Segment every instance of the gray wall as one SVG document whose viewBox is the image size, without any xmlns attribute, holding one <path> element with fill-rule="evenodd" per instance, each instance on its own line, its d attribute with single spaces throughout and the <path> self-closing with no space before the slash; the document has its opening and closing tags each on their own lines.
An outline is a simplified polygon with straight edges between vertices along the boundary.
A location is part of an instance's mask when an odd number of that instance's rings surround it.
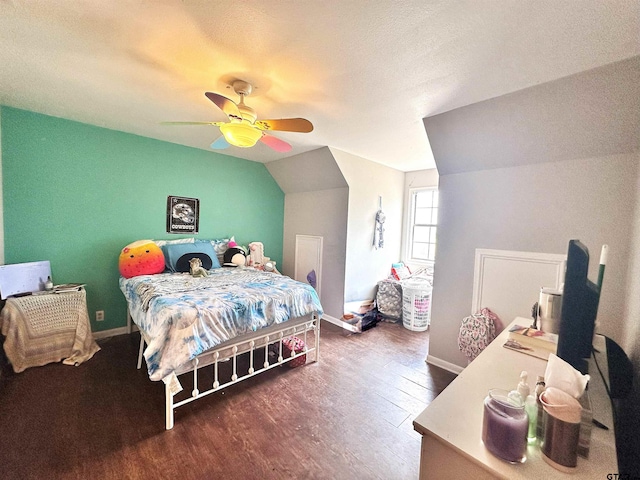
<svg viewBox="0 0 640 480">
<path fill-rule="evenodd" d="M 633 223 L 633 235 L 630 250 L 627 283 L 625 319 L 625 324 L 624 333 L 621 345 L 635 360 L 636 384 L 638 392 L 640 392 L 640 275 L 640 168 L 639 166 L 636 184 L 635 209 Z M 640 166 L 640 152 L 636 152 L 637 161 Z"/>
<path fill-rule="evenodd" d="M 633 233 L 638 172 L 638 151 L 640 139 L 640 56 L 631 59 L 428 118 L 424 121 L 440 175 L 440 219 L 435 271 L 429 356 L 463 367 L 467 362 L 457 349 L 457 336 L 461 319 L 470 313 L 475 249 L 484 248 L 566 254 L 568 240 L 578 238 L 589 247 L 592 259 L 590 272 L 593 280 L 601 246 L 609 243 L 610 251 L 598 317 L 600 331 L 621 342 L 631 320 L 625 320 L 625 301 L 629 298 L 628 267 L 630 257 L 638 247 Z"/>
<path fill-rule="evenodd" d="M 345 273 L 345 302 L 365 300 L 374 298 L 377 282 L 385 278 L 390 274 L 391 264 L 400 260 L 402 228 L 404 173 L 396 170 L 335 149 L 331 149 L 335 159 L 349 186 L 349 201 L 347 243 L 347 253 Z M 384 240 L 384 248 L 374 249 L 372 243 L 379 196 L 382 196 L 382 209 L 386 216 Z"/>
<path fill-rule="evenodd" d="M 323 255 L 321 300 L 326 313 L 331 317 L 339 318 L 343 315 L 345 302 L 373 299 L 377 282 L 390 274 L 391 263 L 399 261 L 402 228 L 403 198 L 405 175 L 399 171 L 338 150 L 326 147 L 266 164 L 267 168 L 285 193 L 285 212 L 283 246 L 283 274 L 294 275 L 295 234 L 323 235 Z M 378 196 L 383 196 L 383 209 L 386 215 L 384 248 L 375 250 L 372 244 L 375 218 L 378 207 Z"/>
<path fill-rule="evenodd" d="M 405 191 L 405 200 L 408 200 L 408 193 L 412 188 L 431 187 L 437 187 L 439 178 L 438 170 L 434 168 L 435 169 L 418 170 L 405 173 L 405 183 L 404 187 Z"/>
<path fill-rule="evenodd" d="M 620 440 L 618 444 L 620 472 L 629 474 L 640 472 L 640 457 L 638 453 L 640 449 L 640 438 L 637 433 L 640 429 L 640 293 L 640 169 L 639 167 L 635 203 L 634 233 L 629 261 L 628 289 L 627 287 L 624 337 L 620 343 L 632 361 L 634 368 L 633 390 L 627 399 L 621 401 L 619 411 L 619 421 L 616 427 L 616 434 Z M 638 153 L 638 160 L 640 163 L 640 153 Z"/>
<path fill-rule="evenodd" d="M 337 165 L 331 151 L 327 146 L 318 149 L 265 164 L 268 170 L 285 193 L 304 192 L 309 192 L 339 188 L 348 187 L 346 180 Z"/>
<path fill-rule="evenodd" d="M 311 235 L 318 235 L 323 237 L 323 246 L 321 290 L 321 302 L 326 314 L 339 320 L 344 312 L 345 282 L 345 261 L 347 249 L 347 217 L 349 189 L 345 187 L 319 191 L 287 193 L 285 197 L 283 248 L 284 246 L 282 272 L 287 275 L 293 277 L 295 266 L 295 238 L 296 234 Z"/>
<path fill-rule="evenodd" d="M 553 161 L 589 158 L 636 151 L 640 148 L 640 136 L 637 129 L 640 122 L 640 56 L 461 108 L 425 119 L 425 125 L 440 175 Z"/>
<path fill-rule="evenodd" d="M 566 254 L 569 239 L 579 238 L 590 250 L 590 279 L 595 280 L 601 244 L 609 244 L 609 259 L 604 281 L 598 318 L 600 325 L 599 331 L 617 339 L 622 338 L 628 258 L 631 250 L 632 225 L 634 202 L 628 201 L 636 196 L 638 161 L 635 155 L 620 155 L 600 158 L 549 163 L 440 176 L 440 218 L 434 278 L 433 304 L 429 355 L 459 366 L 466 366 L 466 359 L 457 349 L 457 336 L 462 318 L 471 313 L 475 248 Z M 533 305 L 537 292 L 531 292 Z M 502 319 L 507 324 L 513 319 Z"/>
<path fill-rule="evenodd" d="M 347 222 L 349 188 L 329 149 L 326 147 L 266 164 L 268 170 L 285 193 L 285 202 L 283 236 L 283 264 L 280 269 L 284 274 L 293 277 L 295 265 L 295 235 L 317 235 L 323 237 L 323 258 L 320 299 L 326 314 L 338 319 L 343 315 L 344 301 Z"/>
</svg>

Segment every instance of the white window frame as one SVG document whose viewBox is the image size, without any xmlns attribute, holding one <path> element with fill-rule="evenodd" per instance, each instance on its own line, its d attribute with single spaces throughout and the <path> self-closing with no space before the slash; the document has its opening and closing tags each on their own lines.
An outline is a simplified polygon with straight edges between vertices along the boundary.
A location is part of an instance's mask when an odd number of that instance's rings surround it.
<svg viewBox="0 0 640 480">
<path fill-rule="evenodd" d="M 412 257 L 413 247 L 413 233 L 415 210 L 415 197 L 417 193 L 425 191 L 433 191 L 438 192 L 438 187 L 415 187 L 409 189 L 408 193 L 405 223 L 405 232 L 404 253 L 405 263 L 412 265 L 424 266 L 433 265 L 435 260 L 426 260 Z M 437 220 L 435 224 L 428 224 L 433 226 L 438 227 Z"/>
</svg>

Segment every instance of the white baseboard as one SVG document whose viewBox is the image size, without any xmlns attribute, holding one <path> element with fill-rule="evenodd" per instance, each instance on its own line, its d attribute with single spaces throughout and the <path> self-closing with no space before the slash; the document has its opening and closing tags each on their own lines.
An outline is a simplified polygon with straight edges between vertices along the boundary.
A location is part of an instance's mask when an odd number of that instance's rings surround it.
<svg viewBox="0 0 640 480">
<path fill-rule="evenodd" d="M 323 314 L 322 318 L 320 319 L 325 320 L 333 324 L 343 328 L 346 330 L 353 332 L 357 332 L 358 331 L 355 326 L 334 317 Z"/>
<path fill-rule="evenodd" d="M 324 314 L 323 314 L 321 318 L 321 320 L 325 320 L 335 325 L 339 326 L 343 327 L 342 326 L 344 322 L 338 319 L 328 315 Z"/>
<path fill-rule="evenodd" d="M 92 332 L 93 333 L 93 337 L 97 340 L 130 333 L 128 327 L 124 326 L 125 327 L 120 327 L 112 329 Z"/>
<path fill-rule="evenodd" d="M 452 363 L 443 360 L 434 356 L 428 355 L 426 361 L 427 363 L 438 367 L 453 373 L 457 375 L 461 373 L 464 369 L 464 368 Z"/>
</svg>

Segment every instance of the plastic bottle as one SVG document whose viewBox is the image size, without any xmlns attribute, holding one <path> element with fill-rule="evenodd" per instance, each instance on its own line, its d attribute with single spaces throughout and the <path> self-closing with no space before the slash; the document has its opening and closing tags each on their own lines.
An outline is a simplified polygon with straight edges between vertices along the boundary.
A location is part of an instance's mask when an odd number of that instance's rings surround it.
<svg viewBox="0 0 640 480">
<path fill-rule="evenodd" d="M 48 276 L 44 286 L 45 288 L 45 290 L 49 291 L 53 290 L 53 283 L 51 277 L 52 276 Z"/>
<path fill-rule="evenodd" d="M 537 379 L 534 393 L 537 405 L 537 415 L 536 436 L 539 442 L 542 442 L 544 437 L 543 407 L 540 400 L 540 396 L 544 391 L 546 387 L 545 381 L 543 376 L 537 376 Z"/>
<path fill-rule="evenodd" d="M 530 394 L 530 388 L 527 382 L 528 375 L 526 371 L 522 371 L 520 375 L 520 381 L 517 387 L 517 390 L 522 400 L 523 405 Z"/>
<path fill-rule="evenodd" d="M 527 395 L 525 403 L 525 411 L 528 417 L 528 421 L 527 440 L 528 444 L 535 444 L 537 439 L 538 408 L 537 400 L 535 395 Z"/>
<path fill-rule="evenodd" d="M 520 375 L 520 381 L 515 389 L 510 391 L 508 394 L 508 397 L 511 401 L 514 406 L 524 406 L 527 398 L 530 393 L 530 389 L 527 383 L 527 377 L 528 375 L 526 371 L 522 371 Z"/>
</svg>

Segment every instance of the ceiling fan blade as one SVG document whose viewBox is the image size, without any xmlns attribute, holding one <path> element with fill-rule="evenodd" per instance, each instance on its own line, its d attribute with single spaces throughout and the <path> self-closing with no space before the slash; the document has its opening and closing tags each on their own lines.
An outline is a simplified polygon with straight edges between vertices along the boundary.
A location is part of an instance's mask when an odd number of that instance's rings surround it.
<svg viewBox="0 0 640 480">
<path fill-rule="evenodd" d="M 238 120 L 242 120 L 241 114 L 236 103 L 226 97 L 216 93 L 212 92 L 205 92 L 206 97 L 219 107 L 230 119 Z"/>
<path fill-rule="evenodd" d="M 274 150 L 278 152 L 284 153 L 289 151 L 293 148 L 290 144 L 276 137 L 264 133 L 260 140 Z"/>
<path fill-rule="evenodd" d="M 230 145 L 227 141 L 224 136 L 221 136 L 213 142 L 210 146 L 213 149 L 217 149 L 215 150 L 221 149 L 225 149 L 229 147 Z"/>
<path fill-rule="evenodd" d="M 219 126 L 225 123 L 226 122 L 161 122 L 162 125 L 210 125 Z"/>
<path fill-rule="evenodd" d="M 269 130 L 286 131 L 304 133 L 308 133 L 313 130 L 313 126 L 311 122 L 302 118 L 290 118 L 286 119 L 278 119 L 260 120 L 255 122 L 255 126 L 262 130 Z"/>
</svg>

